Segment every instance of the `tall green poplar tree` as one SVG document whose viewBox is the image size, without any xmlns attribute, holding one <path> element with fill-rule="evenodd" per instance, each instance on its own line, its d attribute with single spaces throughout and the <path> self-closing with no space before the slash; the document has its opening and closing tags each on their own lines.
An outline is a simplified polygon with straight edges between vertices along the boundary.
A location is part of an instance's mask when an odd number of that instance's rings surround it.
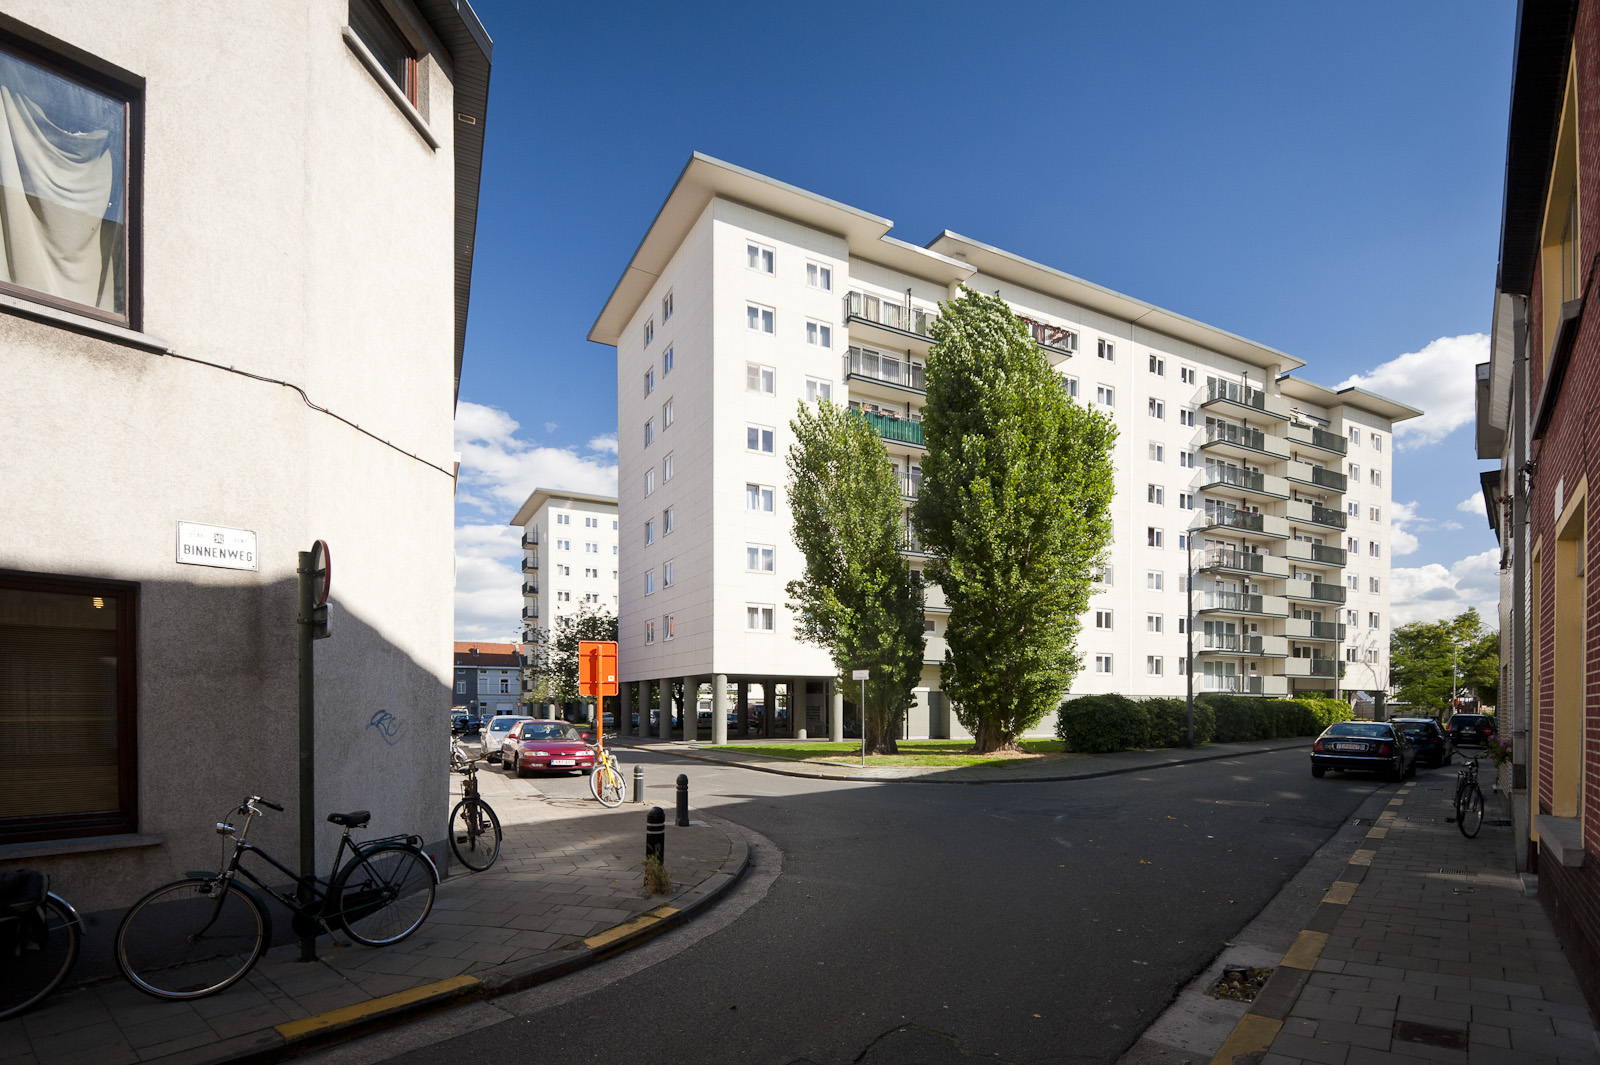
<svg viewBox="0 0 1600 1065">
<path fill-rule="evenodd" d="M 856 669 L 870 670 L 865 707 L 861 710 L 866 748 L 877 753 L 895 753 L 898 729 L 921 673 L 924 646 L 922 590 L 901 553 L 905 532 L 900 489 L 883 444 L 869 424 L 824 400 L 814 408 L 802 403 L 791 425 L 795 440 L 787 455 L 793 537 L 805 560 L 805 577 L 785 586 L 799 617 L 799 639 L 828 648 L 846 693 L 859 690 L 850 675 Z"/>
<path fill-rule="evenodd" d="M 1091 574 L 1112 536 L 1109 508 L 1114 492 L 1112 448 L 1118 433 L 1108 417 L 1072 400 L 1019 319 L 1002 300 L 965 289 L 959 299 L 942 303 L 926 368 L 928 392 L 922 423 L 926 446 L 921 490 L 913 511 L 917 533 L 931 556 L 928 576 L 944 588 L 950 611 L 941 685 L 960 723 L 973 733 L 978 753 L 1007 748 L 1055 707 L 1082 665 L 1076 642 L 1088 602 Z"/>
</svg>

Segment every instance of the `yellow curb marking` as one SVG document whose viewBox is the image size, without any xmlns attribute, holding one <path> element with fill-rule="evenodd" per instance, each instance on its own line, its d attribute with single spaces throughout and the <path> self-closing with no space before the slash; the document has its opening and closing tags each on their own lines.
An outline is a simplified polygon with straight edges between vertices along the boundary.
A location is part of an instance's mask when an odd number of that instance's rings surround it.
<svg viewBox="0 0 1600 1065">
<path fill-rule="evenodd" d="M 1388 827 L 1372 827 L 1367 834 L 1367 838 L 1372 839 L 1382 839 L 1387 837 Z"/>
<path fill-rule="evenodd" d="M 1390 806 L 1399 806 L 1404 805 L 1405 801 L 1403 798 L 1397 797 L 1390 800 L 1387 805 Z"/>
<path fill-rule="evenodd" d="M 1307 970 L 1312 969 L 1328 941 L 1328 934 L 1309 930 L 1302 930 L 1281 961 L 1280 966 Z"/>
<path fill-rule="evenodd" d="M 1222 1046 L 1211 1060 L 1211 1065 L 1233 1065 L 1237 1056 L 1267 1050 L 1271 1045 L 1282 1026 L 1282 1022 L 1258 1014 L 1246 1014 L 1238 1023 Z"/>
<path fill-rule="evenodd" d="M 1357 849 L 1349 860 L 1347 864 L 1362 866 L 1370 866 L 1376 853 L 1374 849 Z"/>
<path fill-rule="evenodd" d="M 654 910 L 585 939 L 583 944 L 590 949 L 597 949 L 651 925 L 678 912 L 676 908 L 669 906 L 662 906 Z"/>
<path fill-rule="evenodd" d="M 413 1003 L 435 997 L 441 997 L 482 983 L 477 977 L 462 975 L 382 997 L 275 1026 L 286 1042 L 293 1043 L 316 1031 L 353 1022 Z"/>
<path fill-rule="evenodd" d="M 1326 903 L 1341 905 L 1347 905 L 1351 900 L 1358 885 L 1354 882 L 1342 881 L 1336 881 L 1332 885 L 1322 901 Z"/>
<path fill-rule="evenodd" d="M 658 918 L 666 918 L 680 911 L 676 908 L 664 905 L 651 912 Z"/>
</svg>

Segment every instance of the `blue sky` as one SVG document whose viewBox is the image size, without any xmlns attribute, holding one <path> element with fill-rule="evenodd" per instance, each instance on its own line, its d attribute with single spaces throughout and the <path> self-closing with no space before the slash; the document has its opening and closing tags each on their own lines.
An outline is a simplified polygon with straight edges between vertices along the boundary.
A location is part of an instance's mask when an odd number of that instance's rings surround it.
<svg viewBox="0 0 1600 1065">
<path fill-rule="evenodd" d="M 1395 621 L 1444 616 L 1474 604 L 1491 616 L 1498 583 L 1472 455 L 1472 364 L 1486 359 L 1497 251 L 1515 5 L 1507 2 L 1285 4 L 1075 3 L 542 4 L 480 0 L 473 5 L 495 42 L 474 283 L 456 432 L 463 463 L 457 511 L 457 638 L 511 639 L 520 607 L 517 534 L 505 524 L 534 486 L 615 491 L 615 352 L 583 338 L 691 151 L 697 150 L 894 220 L 896 236 L 921 245 L 946 227 L 1302 357 L 1309 379 L 1335 386 L 1351 379 L 1429 412 L 1398 432 L 1394 492 L 1397 529 L 1392 585 Z"/>
</svg>

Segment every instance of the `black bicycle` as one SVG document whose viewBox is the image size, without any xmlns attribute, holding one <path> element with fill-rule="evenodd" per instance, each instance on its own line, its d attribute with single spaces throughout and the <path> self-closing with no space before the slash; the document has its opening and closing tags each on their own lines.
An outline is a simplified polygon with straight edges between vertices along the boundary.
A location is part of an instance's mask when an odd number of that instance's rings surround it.
<svg viewBox="0 0 1600 1065">
<path fill-rule="evenodd" d="M 1483 822 L 1485 800 L 1478 783 L 1478 758 L 1464 759 L 1459 772 L 1454 802 L 1456 824 L 1464 837 L 1473 838 L 1478 834 Z"/>
<path fill-rule="evenodd" d="M 0 874 L 0 1020 L 15 1016 L 36 1005 L 60 986 L 79 954 L 82 923 L 72 906 L 49 890 L 49 878 L 38 871 L 19 870 Z"/>
<path fill-rule="evenodd" d="M 251 823 L 268 809 L 282 812 L 283 806 L 252 795 L 235 812 L 247 818 L 241 830 L 226 822 L 216 823 L 216 832 L 234 841 L 230 857 L 217 875 L 198 873 L 153 890 L 134 905 L 120 924 L 115 943 L 116 962 L 125 977 L 138 989 L 162 999 L 192 999 L 219 992 L 245 976 L 272 941 L 270 917 L 262 900 L 239 881 L 242 876 L 292 911 L 295 931 L 303 936 L 341 931 L 355 942 L 374 947 L 400 942 L 418 929 L 430 912 L 439 877 L 418 836 L 402 834 L 355 843 L 350 832 L 368 824 L 370 812 L 331 813 L 326 820 L 345 829 L 327 878 L 300 876 L 259 847 L 245 842 Z M 241 864 L 245 853 L 256 854 L 294 882 L 286 891 L 275 890 Z M 339 866 L 347 850 L 352 858 Z"/>
<path fill-rule="evenodd" d="M 502 830 L 495 811 L 479 797 L 476 766 L 478 760 L 468 756 L 452 742 L 452 768 L 464 774 L 463 797 L 455 806 L 450 814 L 449 835 L 451 849 L 457 860 L 473 871 L 486 871 L 497 860 L 502 840 Z"/>
</svg>

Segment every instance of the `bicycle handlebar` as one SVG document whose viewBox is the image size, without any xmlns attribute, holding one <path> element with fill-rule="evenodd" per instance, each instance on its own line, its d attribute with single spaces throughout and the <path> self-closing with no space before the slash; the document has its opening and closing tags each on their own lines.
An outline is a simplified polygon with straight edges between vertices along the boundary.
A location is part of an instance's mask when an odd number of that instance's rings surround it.
<svg viewBox="0 0 1600 1065">
<path fill-rule="evenodd" d="M 284 806 L 258 796 L 249 796 L 241 806 L 247 807 L 258 803 L 280 813 L 284 810 Z"/>
</svg>

